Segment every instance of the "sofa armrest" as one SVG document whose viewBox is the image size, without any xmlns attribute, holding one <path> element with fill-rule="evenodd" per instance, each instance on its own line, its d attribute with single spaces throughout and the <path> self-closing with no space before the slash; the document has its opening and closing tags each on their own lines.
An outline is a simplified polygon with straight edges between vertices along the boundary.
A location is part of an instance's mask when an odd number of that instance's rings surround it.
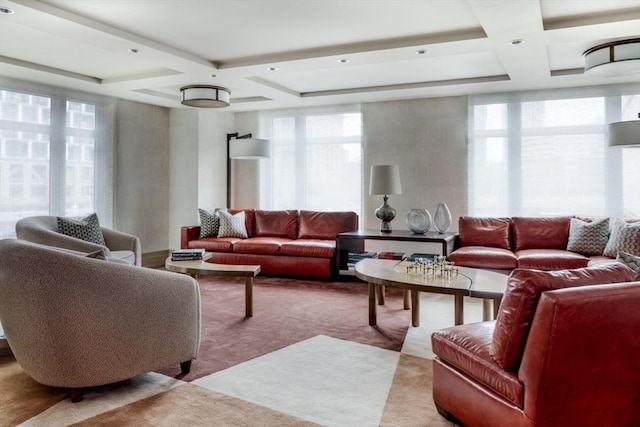
<svg viewBox="0 0 640 427">
<path fill-rule="evenodd" d="M 184 249 L 188 248 L 188 242 L 194 240 L 198 240 L 200 233 L 200 226 L 182 226 L 181 229 L 181 248 Z"/>
<path fill-rule="evenodd" d="M 109 249 L 105 246 L 83 240 L 63 234 L 59 232 L 40 227 L 26 228 L 16 229 L 17 237 L 19 239 L 48 246 L 57 247 L 85 253 L 93 252 L 103 249 L 107 255 L 110 255 Z"/>
<path fill-rule="evenodd" d="M 637 405 L 640 400 L 640 371 L 637 367 L 637 361 L 640 354 L 640 340 L 637 335 L 640 322 L 640 281 L 629 284 L 595 285 L 544 292 L 541 298 L 530 331 L 518 375 L 525 387 L 525 412 L 529 419 L 536 420 L 537 425 L 552 425 L 561 413 L 565 425 L 605 425 L 616 419 L 616 425 L 637 425 L 640 421 Z"/>
<path fill-rule="evenodd" d="M 106 228 L 101 228 L 106 245 L 111 251 L 125 250 L 134 252 L 135 258 L 135 266 L 142 266 L 142 253 L 140 240 L 137 236 Z"/>
</svg>

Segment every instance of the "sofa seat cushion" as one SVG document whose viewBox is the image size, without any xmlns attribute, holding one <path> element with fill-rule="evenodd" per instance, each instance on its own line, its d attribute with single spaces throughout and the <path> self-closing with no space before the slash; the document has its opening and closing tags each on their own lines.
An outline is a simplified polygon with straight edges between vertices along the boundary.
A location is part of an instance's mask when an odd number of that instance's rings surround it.
<svg viewBox="0 0 640 427">
<path fill-rule="evenodd" d="M 439 330 L 432 334 L 432 350 L 441 360 L 453 366 L 522 409 L 524 404 L 524 387 L 515 373 L 505 370 L 495 361 L 490 352 L 495 321 L 461 325 L 451 328 Z"/>
<path fill-rule="evenodd" d="M 254 237 L 282 237 L 296 240 L 298 232 L 298 211 L 293 210 L 269 211 L 259 210 L 255 210 L 255 224 Z"/>
<path fill-rule="evenodd" d="M 494 329 L 491 352 L 496 361 L 505 369 L 512 370 L 519 366 L 538 302 L 542 293 L 549 290 L 589 285 L 629 282 L 636 278 L 636 274 L 633 270 L 621 263 L 601 264 L 593 267 L 568 270 L 544 271 L 518 268 L 512 272 L 507 281 L 507 286 L 499 310 Z"/>
<path fill-rule="evenodd" d="M 459 222 L 459 228 L 460 246 L 485 246 L 506 249 L 510 249 L 511 229 L 511 218 L 487 218 L 465 217 L 460 217 Z"/>
<path fill-rule="evenodd" d="M 514 252 L 517 259 L 517 264 L 518 268 L 545 270 L 554 270 L 571 269 L 587 267 L 589 261 L 588 257 L 570 251 L 555 249 L 529 249 Z"/>
<path fill-rule="evenodd" d="M 569 236 L 570 222 L 571 217 L 513 217 L 512 222 L 513 248 L 516 251 L 526 249 L 562 249 L 566 250 Z"/>
<path fill-rule="evenodd" d="M 334 256 L 336 245 L 335 240 L 302 239 L 298 239 L 290 242 L 284 243 L 281 248 L 281 253 L 284 255 L 308 257 L 330 258 Z"/>
<path fill-rule="evenodd" d="M 251 238 L 240 240 L 233 244 L 233 251 L 237 253 L 262 254 L 281 254 L 281 245 L 292 240 L 291 239 L 275 237 L 254 237 Z"/>
<path fill-rule="evenodd" d="M 456 250 L 449 255 L 449 261 L 454 262 L 456 265 L 470 267 L 504 269 L 514 269 L 517 265 L 516 257 L 510 250 L 492 247 L 476 246 L 464 246 Z"/>
<path fill-rule="evenodd" d="M 233 252 L 233 244 L 238 241 L 243 239 L 233 237 L 223 238 L 210 237 L 194 240 L 188 241 L 188 249 L 204 249 L 209 252 Z"/>
<path fill-rule="evenodd" d="M 106 258 L 108 261 L 117 262 L 129 265 L 135 265 L 136 257 L 134 251 L 124 250 L 118 250 L 116 251 L 110 251 L 110 255 Z M 101 257 L 95 257 L 100 258 Z"/>
<path fill-rule="evenodd" d="M 608 257 L 604 256 L 590 256 L 589 259 L 588 263 L 588 267 L 594 266 L 600 264 L 610 264 L 615 262 L 617 261 L 613 258 Z"/>
</svg>

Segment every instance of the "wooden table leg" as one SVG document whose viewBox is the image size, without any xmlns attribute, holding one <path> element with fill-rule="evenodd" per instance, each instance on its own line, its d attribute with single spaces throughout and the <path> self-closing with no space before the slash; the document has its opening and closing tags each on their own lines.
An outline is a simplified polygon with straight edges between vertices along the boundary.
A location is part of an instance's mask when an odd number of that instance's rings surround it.
<svg viewBox="0 0 640 427">
<path fill-rule="evenodd" d="M 385 303 L 385 286 L 383 285 L 377 285 L 377 292 L 378 304 L 380 305 L 384 305 Z"/>
<path fill-rule="evenodd" d="M 369 291 L 369 325 L 374 326 L 377 324 L 376 307 L 376 295 L 378 291 L 376 285 L 372 283 L 368 283 Z"/>
<path fill-rule="evenodd" d="M 408 290 L 407 289 L 403 289 L 403 306 L 404 310 L 409 310 L 410 308 L 410 295 Z"/>
<path fill-rule="evenodd" d="M 491 304 L 492 300 L 488 299 L 484 299 L 482 300 L 483 308 L 483 321 L 493 320 L 492 319 L 492 311 Z"/>
<path fill-rule="evenodd" d="M 455 325 L 460 325 L 464 323 L 464 296 L 456 294 L 454 297 L 454 319 Z"/>
<path fill-rule="evenodd" d="M 411 290 L 411 308 L 412 326 L 416 327 L 420 326 L 420 307 L 419 294 L 417 290 Z"/>
<path fill-rule="evenodd" d="M 253 317 L 253 277 L 246 277 L 245 282 L 245 317 Z"/>
</svg>

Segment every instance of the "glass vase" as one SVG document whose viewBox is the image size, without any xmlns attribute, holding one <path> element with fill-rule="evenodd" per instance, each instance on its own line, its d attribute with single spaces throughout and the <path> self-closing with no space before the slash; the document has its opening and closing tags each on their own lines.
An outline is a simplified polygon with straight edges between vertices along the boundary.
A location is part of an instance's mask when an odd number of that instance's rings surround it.
<svg viewBox="0 0 640 427">
<path fill-rule="evenodd" d="M 433 220 L 433 224 L 436 231 L 442 234 L 446 232 L 450 229 L 452 223 L 452 219 L 450 211 L 446 203 L 439 203 L 434 214 Z"/>
<path fill-rule="evenodd" d="M 427 232 L 430 228 L 432 223 L 432 219 L 431 215 L 429 211 L 425 209 L 411 209 L 407 214 L 406 221 L 408 228 L 415 234 L 423 234 Z"/>
</svg>

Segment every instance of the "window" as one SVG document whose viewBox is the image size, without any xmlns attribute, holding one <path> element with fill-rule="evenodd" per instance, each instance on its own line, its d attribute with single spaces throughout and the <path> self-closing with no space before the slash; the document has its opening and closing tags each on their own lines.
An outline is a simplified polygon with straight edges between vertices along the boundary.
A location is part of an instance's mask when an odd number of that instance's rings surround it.
<svg viewBox="0 0 640 427">
<path fill-rule="evenodd" d="M 636 167 L 640 159 L 640 147 L 609 148 L 607 142 L 607 123 L 633 119 L 640 109 L 640 95 L 610 95 L 527 101 L 486 102 L 472 98 L 470 107 L 469 184 L 469 214 L 480 216 L 524 216 L 571 215 L 640 217 L 640 168 Z"/>
<path fill-rule="evenodd" d="M 263 168 L 262 181 L 272 183 L 263 187 L 261 198 L 261 206 L 266 209 L 299 209 L 333 211 L 353 211 L 360 214 L 362 203 L 361 199 L 362 173 L 361 113 L 358 107 L 348 107 L 333 111 L 323 110 L 276 112 L 263 113 L 262 118 L 263 133 L 270 139 L 272 152 L 269 167 Z"/>
<path fill-rule="evenodd" d="M 106 158 L 94 158 L 98 147 L 103 146 L 102 152 L 106 154 L 108 142 L 104 136 L 105 107 L 96 102 L 77 101 L 58 94 L 49 94 L 45 89 L 42 94 L 25 93 L 13 90 L 0 90 L 0 238 L 15 237 L 15 223 L 21 218 L 36 215 L 80 216 L 96 211 L 105 225 L 110 225 L 111 214 L 104 207 L 111 204 L 105 200 L 110 191 L 104 186 L 106 170 Z"/>
</svg>

